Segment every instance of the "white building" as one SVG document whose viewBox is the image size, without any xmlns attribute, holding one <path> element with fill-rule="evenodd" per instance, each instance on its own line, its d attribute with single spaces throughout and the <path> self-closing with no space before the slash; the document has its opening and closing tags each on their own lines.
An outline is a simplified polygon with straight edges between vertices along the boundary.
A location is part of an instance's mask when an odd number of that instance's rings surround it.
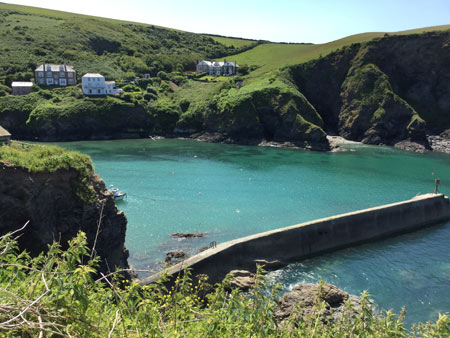
<svg viewBox="0 0 450 338">
<path fill-rule="evenodd" d="M 85 95 L 110 95 L 122 93 L 121 89 L 115 87 L 115 81 L 105 81 L 105 77 L 103 75 L 96 73 L 86 73 L 82 78 L 82 90 Z"/>
<path fill-rule="evenodd" d="M 11 85 L 12 89 L 12 95 L 26 95 L 32 92 L 32 88 L 33 84 L 32 82 L 25 82 L 15 81 L 14 83 L 13 81 Z"/>
<path fill-rule="evenodd" d="M 220 75 L 227 76 L 236 75 L 239 67 L 235 62 L 230 62 L 225 60 L 222 62 L 203 60 L 197 64 L 197 73 L 206 73 L 210 75 L 216 75 L 216 76 Z"/>
</svg>

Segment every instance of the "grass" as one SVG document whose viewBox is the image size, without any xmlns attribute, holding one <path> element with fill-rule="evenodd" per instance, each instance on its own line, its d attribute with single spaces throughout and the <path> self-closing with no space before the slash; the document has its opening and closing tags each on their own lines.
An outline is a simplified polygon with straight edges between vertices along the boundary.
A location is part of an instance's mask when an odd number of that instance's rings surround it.
<svg viewBox="0 0 450 338">
<path fill-rule="evenodd" d="M 240 38 L 224 37 L 221 36 L 205 35 L 210 37 L 214 40 L 226 46 L 233 46 L 236 48 L 245 47 L 253 45 L 258 42 L 255 40 L 248 40 Z"/>
<path fill-rule="evenodd" d="M 251 77 L 256 77 L 263 74 L 280 68 L 286 66 L 303 63 L 326 55 L 338 49 L 351 44 L 367 42 L 375 38 L 383 37 L 385 34 L 396 35 L 418 34 L 433 31 L 442 31 L 450 29 L 450 25 L 443 25 L 403 31 L 393 33 L 377 32 L 365 33 L 353 35 L 334 41 L 322 44 L 279 44 L 271 43 L 259 45 L 252 49 L 236 55 L 225 57 L 241 64 L 254 65 L 261 66 L 256 71 L 252 72 Z"/>
<path fill-rule="evenodd" d="M 89 182 L 93 174 L 93 165 L 91 159 L 87 156 L 77 152 L 69 151 L 60 147 L 50 146 L 43 146 L 32 144 L 26 144 L 13 141 L 11 146 L 0 146 L 0 163 L 4 166 L 10 166 L 23 168 L 30 172 L 37 173 L 41 172 L 52 173 L 61 170 L 74 170 L 79 173 L 76 178 L 72 180 L 71 184 L 74 192 L 79 198 L 85 202 L 92 202 L 94 198 L 94 191 Z"/>
<path fill-rule="evenodd" d="M 80 153 L 66 150 L 62 148 L 53 146 L 43 146 L 31 144 L 25 144 L 12 141 L 11 147 L 5 146 L 0 146 L 0 161 L 9 165 L 24 168 L 31 172 L 54 172 L 63 169 L 75 168 L 80 169 L 81 167 L 86 168 L 91 171 L 93 167 L 89 157 Z"/>
<path fill-rule="evenodd" d="M 110 79 L 119 79 L 148 73 L 155 77 L 159 71 L 171 72 L 175 71 L 194 70 L 197 60 L 205 58 L 216 58 L 245 50 L 247 47 L 226 46 L 207 36 L 149 25 L 43 9 L 16 5 L 0 4 L 0 65 L 0 81 L 8 85 L 14 80 L 28 80 L 34 77 L 34 68 L 43 62 L 52 63 L 61 63 L 65 61 L 74 66 L 79 77 L 85 72 L 100 72 Z"/>
</svg>

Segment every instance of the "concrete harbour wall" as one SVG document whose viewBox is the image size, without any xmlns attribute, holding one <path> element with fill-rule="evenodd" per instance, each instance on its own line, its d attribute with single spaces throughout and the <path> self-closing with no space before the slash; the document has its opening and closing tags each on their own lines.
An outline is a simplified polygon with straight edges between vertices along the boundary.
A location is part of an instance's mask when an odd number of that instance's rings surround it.
<svg viewBox="0 0 450 338">
<path fill-rule="evenodd" d="M 223 243 L 189 258 L 183 262 L 173 266 L 165 272 L 169 275 L 176 275 L 189 266 L 193 271 L 193 276 L 200 274 L 207 274 L 212 283 L 221 281 L 231 270 L 242 269 L 255 270 L 257 263 L 263 261 L 267 262 L 268 267 L 276 268 L 284 265 L 310 256 L 364 242 L 387 237 L 391 235 L 408 232 L 429 225 L 445 221 L 450 219 L 450 205 L 449 198 L 441 194 L 426 194 L 415 197 L 410 200 L 357 211 L 316 220 L 249 236 Z M 141 284 L 148 284 L 157 281 L 161 276 L 160 272 L 141 281 Z"/>
</svg>

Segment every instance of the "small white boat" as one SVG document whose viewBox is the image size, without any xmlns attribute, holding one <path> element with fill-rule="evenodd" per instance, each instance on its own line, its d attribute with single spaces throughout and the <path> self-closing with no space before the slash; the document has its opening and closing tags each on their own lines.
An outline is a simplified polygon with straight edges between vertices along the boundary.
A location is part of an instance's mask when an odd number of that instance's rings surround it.
<svg viewBox="0 0 450 338">
<path fill-rule="evenodd" d="M 116 188 L 112 185 L 110 185 L 110 191 L 114 192 L 113 193 L 113 196 L 115 201 L 123 200 L 125 196 L 126 198 L 127 196 L 127 194 L 123 192 L 119 191 L 120 190 Z"/>
</svg>

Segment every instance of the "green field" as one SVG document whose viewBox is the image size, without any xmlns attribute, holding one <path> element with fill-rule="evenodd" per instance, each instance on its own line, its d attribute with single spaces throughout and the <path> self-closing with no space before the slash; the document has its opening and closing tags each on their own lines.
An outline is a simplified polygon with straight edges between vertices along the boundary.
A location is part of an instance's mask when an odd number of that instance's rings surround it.
<svg viewBox="0 0 450 338">
<path fill-rule="evenodd" d="M 210 37 L 214 40 L 226 46 L 233 46 L 237 48 L 250 46 L 257 43 L 257 41 L 255 40 L 248 40 L 239 38 L 223 37 L 219 36 L 205 35 L 209 37 Z"/>
<path fill-rule="evenodd" d="M 252 73 L 252 78 L 267 72 L 277 69 L 284 66 L 298 64 L 306 62 L 328 54 L 344 46 L 356 43 L 362 43 L 377 38 L 382 37 L 386 34 L 393 35 L 400 35 L 415 34 L 433 31 L 441 31 L 450 29 L 450 25 L 444 25 L 415 29 L 392 33 L 378 32 L 365 33 L 353 35 L 327 43 L 321 44 L 280 44 L 272 43 L 259 45 L 252 49 L 239 54 L 226 57 L 240 64 L 256 65 L 261 67 Z"/>
</svg>

